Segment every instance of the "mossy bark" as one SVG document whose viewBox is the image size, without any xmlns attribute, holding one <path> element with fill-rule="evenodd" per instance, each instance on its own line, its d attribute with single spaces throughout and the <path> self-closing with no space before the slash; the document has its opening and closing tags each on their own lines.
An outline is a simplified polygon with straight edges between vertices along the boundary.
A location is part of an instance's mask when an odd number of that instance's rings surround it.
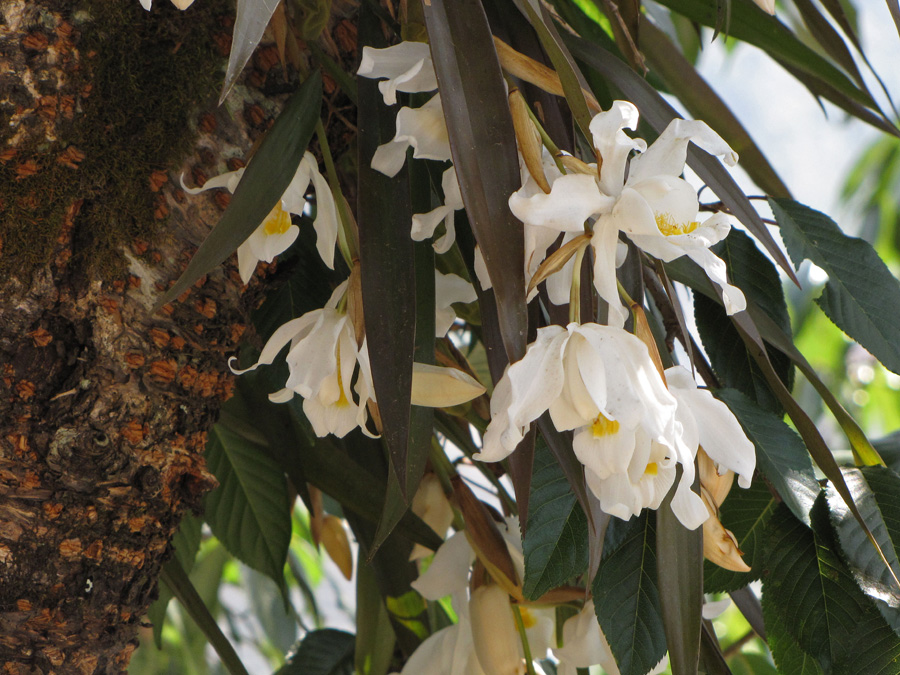
<svg viewBox="0 0 900 675">
<path fill-rule="evenodd" d="M 255 88 L 243 86 L 228 108 L 213 107 L 230 40 L 231 6 L 222 0 L 204 0 L 183 14 L 159 0 L 150 15 L 134 0 L 3 0 L 0 4 L 0 222 L 0 630 L 0 673 L 118 673 L 126 670 L 143 616 L 155 596 L 160 565 L 171 554 L 169 542 L 185 510 L 199 508 L 203 494 L 215 484 L 202 459 L 206 433 L 233 384 L 224 363 L 242 334 L 249 301 L 232 263 L 219 269 L 158 314 L 148 311 L 157 295 L 174 280 L 225 207 L 227 195 L 186 196 L 177 185 L 180 172 L 192 183 L 235 166 L 273 115 Z"/>
</svg>

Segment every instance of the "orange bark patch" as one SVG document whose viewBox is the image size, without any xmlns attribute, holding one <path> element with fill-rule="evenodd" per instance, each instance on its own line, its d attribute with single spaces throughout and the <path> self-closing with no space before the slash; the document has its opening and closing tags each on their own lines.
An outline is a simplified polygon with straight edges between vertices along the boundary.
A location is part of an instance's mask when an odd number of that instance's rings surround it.
<svg viewBox="0 0 900 675">
<path fill-rule="evenodd" d="M 156 381 L 162 383 L 170 383 L 175 379 L 177 364 L 173 359 L 155 361 L 150 365 L 149 372 L 150 377 Z"/>
<path fill-rule="evenodd" d="M 33 342 L 36 347 L 45 347 L 51 342 L 53 338 L 52 334 L 42 327 L 40 327 L 26 334 L 31 337 Z"/>
<path fill-rule="evenodd" d="M 82 553 L 82 547 L 81 540 L 77 537 L 72 539 L 67 539 L 62 541 L 59 547 L 59 552 L 62 557 L 70 559 L 77 557 Z"/>
</svg>

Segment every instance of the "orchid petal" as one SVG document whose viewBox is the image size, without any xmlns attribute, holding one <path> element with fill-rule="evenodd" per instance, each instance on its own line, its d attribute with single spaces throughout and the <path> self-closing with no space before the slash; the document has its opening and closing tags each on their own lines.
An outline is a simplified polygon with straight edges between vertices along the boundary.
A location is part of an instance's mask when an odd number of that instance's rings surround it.
<svg viewBox="0 0 900 675">
<path fill-rule="evenodd" d="M 723 139 L 704 122 L 695 120 L 674 119 L 651 146 L 631 163 L 628 184 L 638 182 L 651 176 L 662 174 L 677 176 L 683 172 L 689 142 L 693 142 L 697 146 L 715 156 L 721 157 L 728 166 L 736 165 L 738 156 Z"/>
<path fill-rule="evenodd" d="M 731 315 L 746 309 L 746 299 L 740 289 L 727 283 L 726 267 L 724 262 L 707 249 L 703 248 L 688 251 L 687 255 L 695 262 L 702 267 L 712 281 L 722 289 L 723 299 L 727 315 Z"/>
<path fill-rule="evenodd" d="M 615 261 L 617 252 L 618 236 L 618 228 L 607 222 L 606 218 L 601 218 L 595 225 L 591 243 L 594 253 L 594 285 L 598 293 L 608 304 L 608 325 L 619 328 L 623 327 L 628 315 L 619 298 L 615 272 Z"/>
<path fill-rule="evenodd" d="M 256 269 L 259 258 L 254 255 L 251 249 L 249 242 L 246 241 L 237 248 L 238 265 L 239 273 L 243 284 L 248 284 Z"/>
<path fill-rule="evenodd" d="M 460 531 L 455 533 L 440 546 L 427 570 L 410 585 L 428 600 L 436 601 L 448 595 L 467 588 L 468 584 L 469 570 L 475 559 L 475 554 L 466 537 L 465 532 Z"/>
<path fill-rule="evenodd" d="M 568 619 L 563 626 L 563 646 L 552 650 L 561 667 L 570 668 L 573 675 L 576 668 L 586 668 L 599 664 L 608 675 L 619 675 L 620 672 L 607 641 L 599 625 L 595 612 L 593 600 L 589 600 L 578 614 Z M 561 675 L 567 671 L 560 669 Z"/>
<path fill-rule="evenodd" d="M 378 49 L 367 46 L 363 48 L 362 58 L 357 75 L 373 79 L 388 78 L 378 84 L 386 105 L 393 105 L 397 102 L 396 91 L 411 93 L 429 91 L 438 88 L 431 58 L 429 46 L 424 43 L 406 41 L 388 48 Z"/>
<path fill-rule="evenodd" d="M 615 203 L 615 199 L 600 192 L 593 176 L 581 174 L 570 174 L 561 177 L 554 181 L 550 194 L 540 192 L 528 197 L 522 195 L 521 190 L 514 193 L 509 199 L 509 205 L 512 212 L 518 219 L 530 225 L 546 227 L 559 231 L 583 233 L 586 220 L 609 211 Z"/>
<path fill-rule="evenodd" d="M 622 129 L 636 129 L 639 116 L 638 110 L 632 103 L 625 101 L 614 101 L 611 108 L 594 116 L 589 127 L 592 135 L 594 147 L 598 152 L 602 161 L 600 173 L 600 189 L 606 194 L 617 195 L 624 184 L 626 163 L 632 150 L 644 151 L 647 143 L 641 139 L 632 139 Z"/>
<path fill-rule="evenodd" d="M 314 310 L 284 324 L 275 330 L 266 343 L 261 352 L 257 363 L 245 369 L 239 370 L 235 369 L 231 363 L 236 360 L 233 356 L 229 361 L 229 367 L 236 376 L 244 373 L 253 371 L 261 365 L 267 365 L 271 364 L 282 348 L 292 340 L 307 333 L 307 329 L 318 321 L 321 310 Z"/>
<path fill-rule="evenodd" d="M 184 175 L 182 174 L 180 178 L 180 183 L 183 190 L 189 194 L 198 194 L 210 189 L 221 188 L 226 188 L 232 193 L 235 191 L 236 187 L 243 175 L 245 168 L 237 169 L 239 170 L 224 173 L 209 179 L 204 183 L 202 187 L 192 188 L 187 187 L 184 182 Z"/>
<path fill-rule="evenodd" d="M 443 367 L 414 362 L 413 369 L 411 404 L 428 407 L 447 407 L 461 404 L 469 401 L 479 396 L 485 392 L 485 387 L 465 372 L 456 368 Z"/>
</svg>

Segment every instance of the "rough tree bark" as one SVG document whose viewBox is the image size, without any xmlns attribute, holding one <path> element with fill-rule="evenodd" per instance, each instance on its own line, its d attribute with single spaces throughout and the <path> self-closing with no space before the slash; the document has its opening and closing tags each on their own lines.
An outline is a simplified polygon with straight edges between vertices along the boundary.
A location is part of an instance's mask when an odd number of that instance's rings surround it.
<svg viewBox="0 0 900 675">
<path fill-rule="evenodd" d="M 269 49 L 257 54 L 246 81 L 228 107 L 213 106 L 230 41 L 233 6 L 224 0 L 204 0 L 183 14 L 160 0 L 148 15 L 135 0 L 1 0 L 0 5 L 0 339 L 0 674 L 125 672 L 144 613 L 156 595 L 157 576 L 184 511 L 195 508 L 214 483 L 201 458 L 206 433 L 232 384 L 224 363 L 243 332 L 253 292 L 244 293 L 233 262 L 215 272 L 157 315 L 149 312 L 153 299 L 177 277 L 228 201 L 225 194 L 188 197 L 178 186 L 178 174 L 195 183 L 239 165 L 253 141 L 274 117 L 272 89 L 285 83 L 267 73 L 278 60 Z"/>
</svg>

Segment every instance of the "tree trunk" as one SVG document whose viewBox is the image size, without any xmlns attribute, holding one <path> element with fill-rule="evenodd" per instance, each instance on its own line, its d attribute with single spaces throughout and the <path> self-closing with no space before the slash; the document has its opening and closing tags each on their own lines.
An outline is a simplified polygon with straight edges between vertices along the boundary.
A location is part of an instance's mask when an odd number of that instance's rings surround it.
<svg viewBox="0 0 900 675">
<path fill-rule="evenodd" d="M 250 100 L 259 90 L 246 87 L 236 110 L 213 107 L 231 37 L 232 6 L 224 0 L 203 0 L 183 14 L 162 0 L 147 14 L 136 0 L 1 0 L 0 9 L 0 361 L 0 673 L 113 673 L 126 671 L 144 613 L 156 595 L 157 576 L 182 515 L 215 484 L 201 458 L 207 431 L 233 384 L 224 363 L 243 333 L 248 303 L 233 263 L 218 269 L 160 313 L 148 311 L 160 291 L 171 284 L 227 203 L 227 195 L 209 193 L 191 198 L 178 187 L 179 166 L 190 184 L 237 166 L 254 138 L 271 120 L 271 111 Z M 266 63 L 258 58 L 249 80 L 266 86 Z"/>
</svg>

